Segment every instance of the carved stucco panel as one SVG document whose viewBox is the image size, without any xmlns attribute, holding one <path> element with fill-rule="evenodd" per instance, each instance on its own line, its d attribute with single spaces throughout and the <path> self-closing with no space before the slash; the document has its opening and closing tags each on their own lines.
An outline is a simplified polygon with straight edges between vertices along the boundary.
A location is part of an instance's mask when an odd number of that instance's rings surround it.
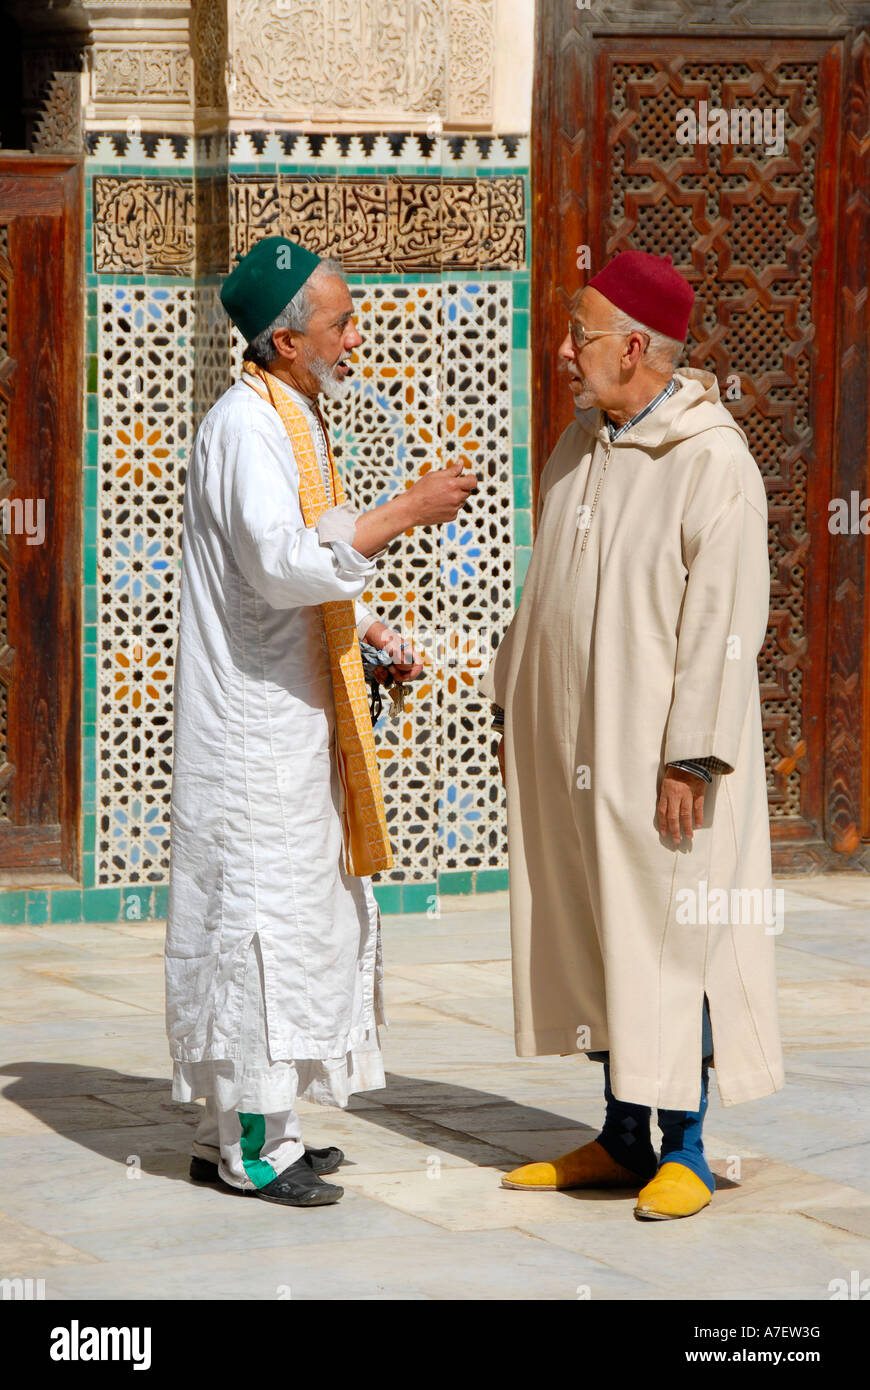
<svg viewBox="0 0 870 1390">
<path fill-rule="evenodd" d="M 284 118 L 372 115 L 415 117 L 439 117 L 460 122 L 491 120 L 494 0 L 311 0 L 230 0 L 232 14 L 230 39 L 231 61 L 230 103 L 232 115 Z"/>
<path fill-rule="evenodd" d="M 95 48 L 92 72 L 92 95 L 97 101 L 134 99 L 148 101 L 189 101 L 192 95 L 192 63 L 187 47 L 163 48 L 117 44 L 103 44 Z"/>
<path fill-rule="evenodd" d="M 446 0 L 407 0 L 403 5 L 392 0 L 232 0 L 233 109 L 239 113 L 260 113 L 278 109 L 289 113 L 319 110 L 355 111 L 369 107 L 382 110 L 430 112 L 441 110 L 445 96 Z"/>
<path fill-rule="evenodd" d="M 451 124 L 465 124 L 488 125 L 492 119 L 495 48 L 494 5 L 472 0 L 450 0 L 449 82 L 448 119 Z"/>
<path fill-rule="evenodd" d="M 97 274 L 125 272 L 192 275 L 194 270 L 194 182 L 187 178 L 120 178 L 97 175 L 93 183 L 94 262 Z"/>
</svg>

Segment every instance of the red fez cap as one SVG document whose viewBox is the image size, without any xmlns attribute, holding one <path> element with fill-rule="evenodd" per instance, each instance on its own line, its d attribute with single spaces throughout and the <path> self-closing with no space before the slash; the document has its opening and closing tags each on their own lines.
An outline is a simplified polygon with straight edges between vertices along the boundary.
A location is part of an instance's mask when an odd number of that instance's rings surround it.
<svg viewBox="0 0 870 1390">
<path fill-rule="evenodd" d="M 670 256 L 662 257 L 635 250 L 628 250 L 619 254 L 588 282 L 587 287 L 593 287 L 615 306 L 650 329 L 682 342 L 686 340 L 690 315 L 695 296 L 689 283 L 672 265 Z"/>
</svg>

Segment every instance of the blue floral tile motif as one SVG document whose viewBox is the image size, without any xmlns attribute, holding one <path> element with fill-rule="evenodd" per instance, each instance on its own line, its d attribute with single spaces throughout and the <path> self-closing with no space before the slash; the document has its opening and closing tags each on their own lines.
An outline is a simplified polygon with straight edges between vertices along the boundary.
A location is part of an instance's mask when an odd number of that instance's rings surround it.
<svg viewBox="0 0 870 1390">
<path fill-rule="evenodd" d="M 163 305 L 169 296 L 169 290 L 156 287 L 149 288 L 147 299 L 142 303 L 138 299 L 134 302 L 129 287 L 117 287 L 115 293 L 121 312 L 131 316 L 132 326 L 136 328 L 142 328 L 148 319 L 158 322 L 163 320 Z"/>
<path fill-rule="evenodd" d="M 474 842 L 478 826 L 482 819 L 482 813 L 476 806 L 474 792 L 461 793 L 460 789 L 451 783 L 446 789 L 445 795 L 439 799 L 439 832 L 442 840 L 448 850 L 455 850 L 461 841 L 470 844 Z M 450 815 L 450 823 L 445 825 L 445 818 Z"/>
<path fill-rule="evenodd" d="M 353 410 L 356 417 L 376 424 L 378 428 L 391 433 L 401 426 L 402 417 L 395 400 L 375 383 L 371 381 L 363 382 L 355 381 L 353 385 Z"/>
<path fill-rule="evenodd" d="M 112 838 L 115 852 L 122 853 L 132 868 L 139 868 L 143 851 L 153 858 L 160 858 L 164 851 L 167 831 L 162 822 L 162 808 L 154 805 L 143 812 L 142 802 L 134 799 L 129 814 L 122 808 L 116 806 L 113 811 Z"/>
<path fill-rule="evenodd" d="M 474 316 L 479 313 L 480 305 L 474 296 L 479 296 L 481 288 L 479 284 L 464 282 L 460 288 L 447 300 L 447 322 L 454 322 L 459 318 L 460 312 L 466 315 Z"/>
<path fill-rule="evenodd" d="M 159 590 L 163 572 L 168 568 L 168 561 L 161 556 L 162 545 L 159 541 L 147 542 L 141 533 L 135 533 L 130 544 L 119 539 L 116 543 L 116 548 L 119 553 L 115 563 L 116 578 L 113 587 L 118 593 L 127 590 L 135 600 L 141 598 L 146 586 L 155 591 Z"/>
<path fill-rule="evenodd" d="M 441 559 L 440 566 L 442 577 L 452 586 L 459 584 L 463 575 L 473 579 L 476 574 L 476 567 L 472 562 L 480 557 L 482 551 L 480 546 L 475 544 L 477 537 L 471 528 L 460 529 L 457 523 L 451 521 L 444 529 L 444 537 L 443 546 L 445 550 L 454 551 L 458 549 L 458 555 L 453 555 L 448 559 Z"/>
<path fill-rule="evenodd" d="M 351 485 L 371 489 L 374 495 L 366 505 L 383 505 L 406 487 L 409 451 L 404 419 L 393 398 L 372 382 L 354 382 L 345 412 L 335 418 L 332 428 L 333 447 L 341 473 Z"/>
</svg>

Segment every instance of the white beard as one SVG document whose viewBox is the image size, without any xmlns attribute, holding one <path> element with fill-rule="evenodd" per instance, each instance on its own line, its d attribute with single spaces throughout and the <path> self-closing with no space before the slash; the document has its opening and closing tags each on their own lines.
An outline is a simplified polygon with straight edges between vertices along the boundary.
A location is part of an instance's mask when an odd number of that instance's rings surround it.
<svg viewBox="0 0 870 1390">
<path fill-rule="evenodd" d="M 587 388 L 579 392 L 572 393 L 574 398 L 575 412 L 584 412 L 596 405 L 595 393 Z"/>
<path fill-rule="evenodd" d="M 347 378 L 340 380 L 334 374 L 337 363 L 331 366 L 320 357 L 315 357 L 308 364 L 309 369 L 316 378 L 320 392 L 331 400 L 339 401 L 346 398 L 352 388 L 352 381 Z"/>
</svg>

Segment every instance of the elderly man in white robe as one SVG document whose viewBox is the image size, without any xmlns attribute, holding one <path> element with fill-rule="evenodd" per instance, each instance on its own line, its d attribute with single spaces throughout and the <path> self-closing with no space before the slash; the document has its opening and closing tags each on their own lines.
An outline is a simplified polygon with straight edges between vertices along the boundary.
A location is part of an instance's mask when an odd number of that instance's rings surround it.
<svg viewBox="0 0 870 1390">
<path fill-rule="evenodd" d="M 415 652 L 359 602 L 386 544 L 412 527 L 452 521 L 477 485 L 460 466 L 428 472 L 410 487 L 362 514 L 345 500 L 317 397 L 339 398 L 349 390 L 350 357 L 361 342 L 342 269 L 279 236 L 257 244 L 225 280 L 221 301 L 247 342 L 244 374 L 211 409 L 197 432 L 185 490 L 180 620 L 175 681 L 170 884 L 165 958 L 167 1017 L 175 1101 L 206 1100 L 193 1146 L 190 1175 L 290 1207 L 322 1206 L 339 1201 L 343 1188 L 323 1180 L 344 1160 L 338 1148 L 306 1149 L 296 1108 L 298 1096 L 343 1108 L 351 1094 L 385 1085 L 377 1030 L 382 1014 L 380 923 L 370 875 L 392 865 L 359 643 L 363 637 L 383 654 L 383 678 L 411 679 L 423 669 Z"/>
<path fill-rule="evenodd" d="M 640 1189 L 634 1215 L 645 1221 L 691 1216 L 708 1205 L 716 1186 L 701 1138 L 711 1063 L 724 1105 L 766 1096 L 784 1084 L 775 988 L 770 846 L 757 664 L 769 612 L 766 490 L 743 433 L 720 401 L 716 379 L 702 370 L 674 369 L 687 335 L 694 291 L 667 259 L 627 250 L 612 261 L 582 289 L 559 355 L 575 404 L 575 419 L 561 436 L 541 478 L 536 543 L 518 611 L 482 683 L 504 733 L 498 752 L 507 791 L 516 1044 L 519 1056 L 580 1051 L 604 1063 L 605 1121 L 597 1138 L 549 1162 L 526 1164 L 501 1179 L 507 1189 L 527 1191 L 623 1186 Z M 659 1155 L 652 1146 L 652 1107 L 663 1137 Z"/>
</svg>

